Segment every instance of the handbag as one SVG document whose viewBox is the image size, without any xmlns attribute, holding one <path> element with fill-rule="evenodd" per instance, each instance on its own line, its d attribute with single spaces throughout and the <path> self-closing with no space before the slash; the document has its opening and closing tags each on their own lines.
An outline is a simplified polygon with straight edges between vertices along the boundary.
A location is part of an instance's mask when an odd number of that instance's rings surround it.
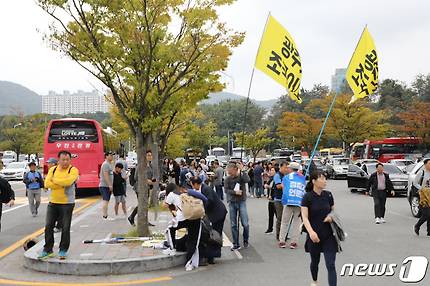
<svg viewBox="0 0 430 286">
<path fill-rule="evenodd" d="M 221 234 L 217 231 L 212 228 L 212 224 L 207 217 L 206 215 L 201 221 L 202 227 L 202 239 L 206 241 L 209 245 L 212 245 L 222 247 L 223 245 L 223 240 Z"/>
</svg>

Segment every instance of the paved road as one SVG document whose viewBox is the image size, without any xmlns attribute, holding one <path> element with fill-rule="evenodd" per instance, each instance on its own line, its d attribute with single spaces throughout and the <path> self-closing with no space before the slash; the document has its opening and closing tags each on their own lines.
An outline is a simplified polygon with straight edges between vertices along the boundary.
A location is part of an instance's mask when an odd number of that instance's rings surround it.
<svg viewBox="0 0 430 286">
<path fill-rule="evenodd" d="M 329 181 L 328 188 L 334 193 L 336 210 L 342 217 L 348 233 L 348 240 L 343 244 L 344 252 L 338 255 L 337 263 L 338 277 L 343 264 L 376 263 L 397 264 L 395 275 L 391 277 L 339 277 L 338 284 L 343 286 L 382 285 L 404 285 L 398 278 L 402 262 L 406 257 L 414 255 L 423 255 L 430 259 L 430 238 L 426 236 L 416 237 L 412 231 L 412 226 L 417 220 L 411 216 L 406 197 L 390 198 L 387 203 L 387 223 L 383 225 L 375 225 L 373 219 L 373 206 L 372 199 L 363 195 L 350 193 L 346 187 L 346 180 Z M 200 285 L 210 286 L 229 285 L 245 285 L 249 286 L 272 285 L 310 285 L 309 258 L 303 249 L 304 237 L 301 238 L 300 246 L 297 250 L 279 249 L 273 235 L 264 235 L 267 225 L 267 199 L 249 199 L 248 204 L 251 229 L 251 247 L 240 251 L 242 260 L 235 256 L 229 251 L 225 258 L 216 265 L 201 268 L 190 273 L 184 271 L 183 267 L 171 270 L 134 275 L 101 277 L 86 277 L 85 282 L 125 281 L 166 276 L 173 277 L 171 281 L 163 282 L 159 285 L 181 285 L 185 286 Z M 52 276 L 40 273 L 35 273 L 25 269 L 21 266 L 22 251 L 18 251 L 4 259 L 0 263 L 11 263 L 10 267 L 20 272 L 19 279 L 28 280 L 58 281 L 79 282 L 82 278 L 70 276 Z M 27 209 L 24 207 L 20 210 L 16 210 L 15 218 L 5 218 L 7 231 L 14 231 L 17 238 L 19 233 L 26 234 L 32 229 L 29 225 L 22 229 L 21 224 L 26 225 L 31 218 Z M 327 285 L 327 277 L 324 262 L 320 263 L 320 285 Z M 409 285 L 430 285 L 430 272 L 422 282 Z M 226 220 L 225 231 L 229 237 L 229 222 Z M 9 225 L 13 222 L 20 226 L 15 228 Z M 36 217 L 40 224 L 36 228 L 42 225 L 42 219 Z M 426 234 L 424 228 L 421 233 Z"/>
<path fill-rule="evenodd" d="M 48 204 L 48 193 L 42 191 L 42 202 L 39 211 L 39 215 L 36 217 L 32 217 L 29 209 L 27 197 L 25 195 L 25 185 L 19 181 L 11 181 L 10 183 L 15 193 L 16 199 L 15 204 L 11 209 L 9 206 L 3 205 L 1 224 L 0 243 L 0 255 L 3 250 L 24 237 L 31 234 L 44 227 L 45 221 L 47 202 Z M 80 207 L 86 200 L 78 199 L 76 203 L 76 208 Z"/>
</svg>

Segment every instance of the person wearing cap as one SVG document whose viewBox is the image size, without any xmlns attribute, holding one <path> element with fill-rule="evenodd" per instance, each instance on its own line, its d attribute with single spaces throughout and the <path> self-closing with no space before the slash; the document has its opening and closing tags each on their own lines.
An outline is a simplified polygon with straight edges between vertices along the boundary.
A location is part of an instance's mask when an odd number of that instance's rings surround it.
<svg viewBox="0 0 430 286">
<path fill-rule="evenodd" d="M 36 171 L 36 165 L 33 161 L 28 164 L 30 171 L 25 174 L 23 180 L 26 186 L 26 193 L 29 203 L 30 212 L 34 218 L 38 215 L 38 209 L 40 205 L 41 201 L 41 190 L 44 185 L 43 178 L 40 172 Z"/>
<path fill-rule="evenodd" d="M 293 249 L 297 248 L 297 243 L 300 231 L 299 227 L 300 223 L 301 203 L 303 197 L 305 193 L 305 189 L 306 181 L 304 176 L 298 173 L 301 165 L 295 162 L 291 162 L 288 167 L 288 174 L 282 178 L 283 191 L 282 198 L 283 209 L 279 240 L 279 248 L 286 248 L 286 237 L 291 230 L 291 239 L 290 248 Z"/>
<path fill-rule="evenodd" d="M 108 218 L 108 206 L 111 196 L 113 192 L 113 168 L 112 164 L 113 160 L 113 153 L 109 151 L 105 153 L 105 160 L 102 165 L 100 170 L 99 179 L 100 177 L 99 189 L 102 196 L 103 203 L 102 210 L 102 216 L 104 220 L 113 220 L 110 218 Z"/>
</svg>

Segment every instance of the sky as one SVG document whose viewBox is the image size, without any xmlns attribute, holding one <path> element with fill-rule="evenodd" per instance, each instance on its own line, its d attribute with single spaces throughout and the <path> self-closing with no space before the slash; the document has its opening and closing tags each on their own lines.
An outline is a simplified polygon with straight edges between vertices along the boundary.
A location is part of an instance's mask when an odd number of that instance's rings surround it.
<svg viewBox="0 0 430 286">
<path fill-rule="evenodd" d="M 379 59 L 380 79 L 391 78 L 410 84 L 417 74 L 430 74 L 430 18 L 428 14 L 430 10 L 430 1 L 422 0 L 363 0 L 359 1 L 345 0 L 237 0 L 235 4 L 220 9 L 220 17 L 233 29 L 247 33 L 244 43 L 234 50 L 229 65 L 222 78 L 226 85 L 225 91 L 247 96 L 250 78 L 263 29 L 269 12 L 290 32 L 298 47 L 303 65 L 302 87 L 310 90 L 314 84 L 320 83 L 330 86 L 330 80 L 336 68 L 346 68 L 363 29 L 366 24 L 375 41 Z M 58 92 L 83 90 L 104 89 L 103 85 L 75 63 L 49 48 L 42 38 L 43 34 L 47 29 L 50 19 L 32 0 L 0 0 L 0 80 L 12 81 L 21 84 L 42 95 L 51 90 Z M 251 98 L 261 100 L 278 98 L 285 93 L 285 89 L 256 69 L 250 95 Z"/>
</svg>

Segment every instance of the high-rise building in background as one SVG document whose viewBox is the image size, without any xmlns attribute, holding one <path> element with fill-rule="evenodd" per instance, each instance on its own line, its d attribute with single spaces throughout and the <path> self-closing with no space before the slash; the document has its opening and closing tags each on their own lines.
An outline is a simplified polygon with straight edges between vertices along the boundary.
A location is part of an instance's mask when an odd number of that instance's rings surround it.
<svg viewBox="0 0 430 286">
<path fill-rule="evenodd" d="M 58 114 L 62 115 L 71 114 L 94 113 L 99 112 L 109 112 L 109 105 L 104 96 L 95 90 L 91 92 L 86 92 L 79 90 L 75 93 L 71 93 L 68 91 L 64 91 L 63 94 L 59 94 L 52 91 L 50 91 L 48 95 L 42 95 L 42 112 L 49 114 Z"/>
<path fill-rule="evenodd" d="M 333 76 L 332 74 L 331 83 L 331 91 L 333 92 L 340 93 L 342 89 L 342 87 L 346 84 L 346 73 L 347 69 L 343 68 L 339 68 L 335 70 L 335 74 Z"/>
</svg>

